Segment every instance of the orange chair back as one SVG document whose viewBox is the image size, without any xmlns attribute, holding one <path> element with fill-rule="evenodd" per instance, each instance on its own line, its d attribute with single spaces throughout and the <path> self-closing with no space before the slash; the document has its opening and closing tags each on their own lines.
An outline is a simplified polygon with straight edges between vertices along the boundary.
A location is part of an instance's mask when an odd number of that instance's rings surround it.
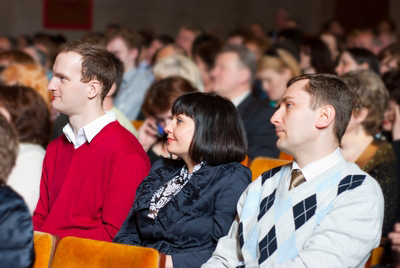
<svg viewBox="0 0 400 268">
<path fill-rule="evenodd" d="M 56 237 L 50 234 L 36 231 L 34 231 L 34 248 L 36 256 L 33 268 L 47 268 L 51 267 L 51 265 L 57 243 L 58 237 Z"/>
<path fill-rule="evenodd" d="M 262 173 L 273 168 L 287 164 L 292 162 L 293 161 L 272 158 L 262 157 L 256 157 L 252 162 L 250 168 L 252 172 L 252 179 L 253 181 L 259 177 Z"/>
<path fill-rule="evenodd" d="M 138 130 L 139 130 L 139 128 L 143 125 L 144 121 L 142 120 L 132 120 L 131 122 L 135 129 Z"/>
<path fill-rule="evenodd" d="M 159 267 L 159 254 L 157 250 L 150 248 L 141 247 L 94 240 L 74 237 L 64 237 L 58 245 L 53 261 L 52 268 L 65 268 L 82 267 L 89 268 L 136 267 L 156 268 Z"/>
<path fill-rule="evenodd" d="M 241 163 L 241 164 L 247 167 L 249 167 L 249 159 L 247 154 L 245 158 Z"/>
<path fill-rule="evenodd" d="M 290 155 L 283 152 L 280 152 L 279 159 L 285 160 L 289 160 L 293 161 L 293 157 Z"/>
</svg>

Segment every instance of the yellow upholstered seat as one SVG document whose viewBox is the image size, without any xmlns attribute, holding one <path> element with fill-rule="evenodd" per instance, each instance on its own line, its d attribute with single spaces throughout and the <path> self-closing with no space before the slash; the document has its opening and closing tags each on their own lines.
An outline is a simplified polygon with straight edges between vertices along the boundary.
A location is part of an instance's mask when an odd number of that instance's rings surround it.
<svg viewBox="0 0 400 268">
<path fill-rule="evenodd" d="M 116 267 L 127 267 L 150 268 L 154 268 L 159 267 L 159 254 L 157 250 L 149 248 L 113 243 L 73 237 L 66 237 L 61 240 L 54 256 L 52 268 L 68 268 L 83 267 L 87 268 Z"/>
<path fill-rule="evenodd" d="M 293 161 L 272 158 L 262 157 L 256 157 L 252 162 L 250 168 L 252 172 L 252 178 L 253 182 L 256 179 L 264 172 L 275 167 L 284 165 L 289 163 Z"/>
<path fill-rule="evenodd" d="M 34 248 L 36 256 L 35 261 L 33 268 L 47 268 L 51 267 L 51 265 L 53 258 L 54 252 L 57 244 L 58 238 L 50 234 L 36 231 L 34 233 Z"/>
</svg>

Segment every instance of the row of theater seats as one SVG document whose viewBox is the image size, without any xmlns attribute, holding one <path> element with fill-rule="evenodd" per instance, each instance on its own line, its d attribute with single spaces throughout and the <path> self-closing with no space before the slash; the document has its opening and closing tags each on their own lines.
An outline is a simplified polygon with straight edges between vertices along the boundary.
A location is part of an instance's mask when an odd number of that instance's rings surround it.
<svg viewBox="0 0 400 268">
<path fill-rule="evenodd" d="M 113 243 L 73 237 L 66 237 L 60 241 L 56 237 L 49 234 L 35 231 L 34 239 L 36 258 L 33 268 L 56 268 L 61 267 L 65 268 L 74 267 L 127 267 L 154 268 L 163 266 L 160 262 L 160 255 L 155 249 Z M 281 153 L 280 159 L 261 157 L 255 158 L 250 165 L 254 180 L 266 170 L 292 162 L 291 156 Z M 370 258 L 365 267 L 369 267 L 379 264 L 381 258 L 383 254 L 383 247 L 379 247 L 374 249 Z M 249 165 L 247 158 L 241 163 L 247 166 Z"/>
</svg>

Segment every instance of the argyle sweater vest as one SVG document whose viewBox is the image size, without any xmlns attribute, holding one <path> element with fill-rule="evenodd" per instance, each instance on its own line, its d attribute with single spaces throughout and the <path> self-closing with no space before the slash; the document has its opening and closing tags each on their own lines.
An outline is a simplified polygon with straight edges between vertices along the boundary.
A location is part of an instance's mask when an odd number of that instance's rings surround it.
<svg viewBox="0 0 400 268">
<path fill-rule="evenodd" d="M 242 261 L 238 263 L 238 267 L 268 266 L 268 264 L 276 264 L 283 263 L 298 257 L 300 251 L 307 247 L 307 240 L 330 212 L 333 207 L 347 201 L 353 194 L 362 195 L 364 191 L 368 194 L 372 192 L 381 200 L 381 210 L 380 214 L 383 214 L 383 202 L 381 190 L 376 181 L 366 173 L 362 171 L 355 165 L 342 160 L 337 164 L 316 177 L 289 191 L 286 188 L 285 180 L 290 179 L 290 164 L 282 167 L 275 168 L 264 173 L 248 187 L 238 204 L 238 214 L 239 218 L 237 232 L 238 245 Z M 366 250 L 366 254 L 349 267 L 362 267 L 368 258 L 368 252 L 378 245 L 380 236 L 379 226 L 370 232 L 376 232 L 374 241 L 364 242 L 366 247 L 371 248 Z M 358 207 L 368 213 L 370 208 L 364 207 L 362 201 Z M 334 219 L 333 223 L 337 220 L 342 221 L 341 224 L 345 225 L 346 215 L 339 219 Z M 382 215 L 381 216 L 374 225 L 382 224 Z M 323 228 L 327 228 L 330 223 L 324 222 Z M 341 236 L 335 236 L 330 239 L 341 239 Z M 343 234 L 351 231 L 344 228 Z M 329 235 L 329 230 L 323 236 Z M 313 260 L 314 265 L 319 260 Z M 312 243 L 319 243 L 314 239 Z M 357 193 L 353 190 L 359 188 Z"/>
</svg>

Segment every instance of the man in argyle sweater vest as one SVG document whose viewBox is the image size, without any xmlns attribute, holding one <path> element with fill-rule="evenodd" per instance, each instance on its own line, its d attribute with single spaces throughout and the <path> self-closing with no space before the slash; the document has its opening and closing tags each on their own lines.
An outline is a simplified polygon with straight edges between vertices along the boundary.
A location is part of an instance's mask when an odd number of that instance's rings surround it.
<svg viewBox="0 0 400 268">
<path fill-rule="evenodd" d="M 211 259 L 201 267 L 363 267 L 369 258 L 371 250 L 379 245 L 383 220 L 384 203 L 381 189 L 375 180 L 352 163 L 346 162 L 340 153 L 339 144 L 350 118 L 354 103 L 353 95 L 344 82 L 334 75 L 323 75 L 319 74 L 296 77 L 289 82 L 289 86 L 280 103 L 279 108 L 271 120 L 276 125 L 278 140 L 278 148 L 294 156 L 294 162 L 286 166 L 275 168 L 264 173 L 245 190 L 237 205 L 237 216 L 227 236 L 220 239 Z M 298 170 L 301 175 L 299 181 L 294 184 L 294 170 Z"/>
</svg>

